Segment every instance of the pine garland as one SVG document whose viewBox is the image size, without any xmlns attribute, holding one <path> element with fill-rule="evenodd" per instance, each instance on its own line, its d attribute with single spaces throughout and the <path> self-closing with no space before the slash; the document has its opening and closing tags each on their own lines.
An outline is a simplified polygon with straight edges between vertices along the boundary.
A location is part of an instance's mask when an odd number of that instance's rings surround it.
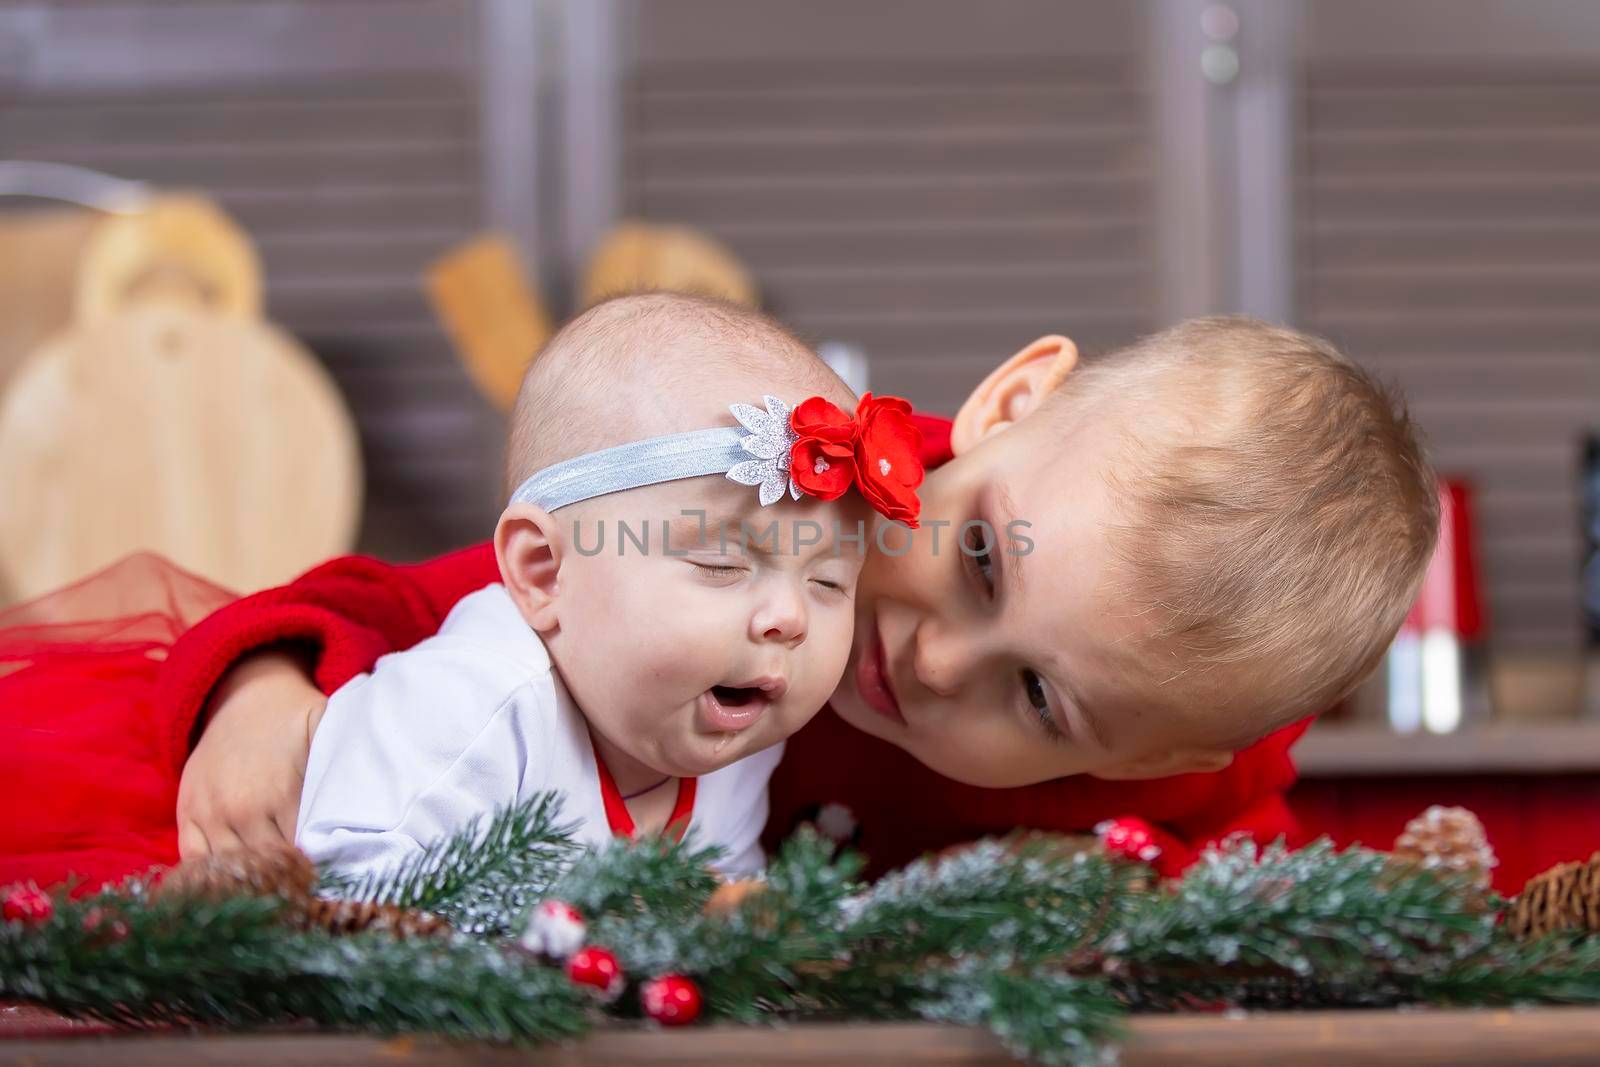
<svg viewBox="0 0 1600 1067">
<path fill-rule="evenodd" d="M 915 1015 L 926 1020 L 988 1027 L 1010 1051 L 1043 1064 L 1104 1064 L 1107 1045 L 1121 1034 L 1124 1008 L 1107 983 L 1047 969 L 1011 971 L 980 965 L 966 965 L 930 975 L 925 981 L 928 993 L 914 1004 Z"/>
<path fill-rule="evenodd" d="M 506 935 L 515 931 L 531 906 L 578 852 L 573 839 L 574 825 L 560 823 L 561 796 L 549 792 L 495 815 L 481 831 L 479 819 L 444 841 L 383 874 L 352 879 L 330 874 L 322 879 L 320 890 L 340 897 L 427 911 L 440 915 L 458 929 L 478 935 Z"/>
<path fill-rule="evenodd" d="M 786 844 L 767 869 L 766 890 L 750 895 L 728 914 L 707 914 L 705 906 L 715 879 L 694 879 L 703 854 L 679 845 L 635 848 L 657 863 L 655 872 L 664 884 L 692 887 L 673 908 L 630 908 L 628 912 L 604 914 L 591 926 L 591 939 L 614 950 L 629 971 L 646 975 L 669 972 L 717 976 L 706 988 L 707 1003 L 717 1015 L 749 1023 L 777 1013 L 797 1013 L 817 1007 L 814 998 L 808 996 L 802 972 L 835 965 L 846 942 L 838 923 L 861 863 L 853 856 L 834 862 L 832 843 L 805 831 Z M 586 858 L 553 892 L 582 908 L 592 885 L 610 883 L 611 875 L 600 868 L 634 864 L 636 859 L 613 857 L 614 849 Z"/>
<path fill-rule="evenodd" d="M 218 901 L 152 894 L 141 884 L 72 901 L 58 900 L 51 918 L 38 926 L 0 925 L 0 996 L 34 1000 L 70 1016 L 96 1018 L 132 1027 L 166 1024 L 206 1024 L 230 1029 L 303 1018 L 331 1027 L 390 1033 L 414 1032 L 497 1040 L 546 1039 L 580 1032 L 587 1026 L 588 1000 L 558 972 L 529 966 L 492 941 L 458 937 L 446 943 L 401 941 L 380 933 L 340 937 L 294 929 L 283 921 L 284 902 L 277 898 L 240 896 Z"/>
<path fill-rule="evenodd" d="M 997 953 L 1018 963 L 1064 957 L 1119 921 L 1136 897 L 1130 886 L 1143 875 L 1137 868 L 1088 852 L 1062 855 L 1045 842 L 1012 843 L 991 839 L 945 859 L 922 859 L 878 881 L 862 899 L 845 932 L 888 962 L 911 962 L 937 954 Z"/>
<path fill-rule="evenodd" d="M 278 897 L 155 893 L 142 881 L 74 900 L 58 893 L 48 918 L 0 922 L 0 997 L 29 999 L 67 1013 L 137 1027 L 175 1023 L 240 1028 L 300 1018 L 333 1028 L 516 1042 L 550 1041 L 641 1010 L 633 993 L 605 1006 L 567 978 L 560 966 L 511 941 L 534 902 L 560 899 L 585 913 L 588 944 L 608 947 L 633 983 L 668 973 L 690 976 L 703 991 L 706 1017 L 745 1022 L 779 1019 L 924 1019 L 987 1026 L 1015 1052 L 1044 1063 L 1095 1063 L 1116 1039 L 1127 1012 L 1203 1006 L 1320 1007 L 1407 1004 L 1600 1003 L 1600 938 L 1567 933 L 1521 942 L 1496 921 L 1506 903 L 1481 891 L 1472 875 L 1397 865 L 1383 853 L 1319 843 L 1298 851 L 1234 839 L 1213 850 L 1178 884 L 1151 888 L 1141 869 L 1099 852 L 1068 853 L 1031 839 L 986 842 L 951 858 L 922 860 L 867 887 L 857 881 L 861 861 L 811 833 L 799 833 L 771 860 L 764 884 L 707 907 L 718 884 L 708 867 L 714 851 L 657 839 L 580 854 L 548 795 L 467 829 L 383 878 L 323 882 L 355 900 L 448 914 L 454 930 L 432 938 L 400 938 L 379 929 L 340 936 L 295 917 L 304 908 Z"/>
<path fill-rule="evenodd" d="M 719 882 L 710 865 L 721 856 L 718 849 L 697 847 L 661 837 L 637 842 L 631 847 L 585 852 L 553 886 L 550 895 L 576 907 L 592 918 L 604 917 L 650 919 L 677 922 L 702 911 L 704 903 Z"/>
<path fill-rule="evenodd" d="M 1422 976 L 1440 974 L 1487 945 L 1495 932 L 1495 914 L 1485 908 L 1472 876 L 1420 869 L 1396 870 L 1384 854 L 1360 848 L 1339 852 L 1325 839 L 1296 852 L 1277 844 L 1260 849 L 1246 838 L 1209 852 L 1171 892 L 1150 895 L 1106 944 L 1107 964 L 1120 975 L 1130 1001 L 1152 1007 L 1179 1005 L 1199 997 L 1244 1006 L 1281 1006 L 1288 995 L 1297 1006 L 1346 1006 L 1388 1004 L 1407 1000 L 1406 985 Z"/>
</svg>

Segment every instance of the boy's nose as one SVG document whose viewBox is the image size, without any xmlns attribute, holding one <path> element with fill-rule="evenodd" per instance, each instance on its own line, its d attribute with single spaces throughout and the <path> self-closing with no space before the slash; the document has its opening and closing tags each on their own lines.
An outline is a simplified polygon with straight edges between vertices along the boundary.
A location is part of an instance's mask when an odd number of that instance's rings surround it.
<svg viewBox="0 0 1600 1067">
<path fill-rule="evenodd" d="M 914 641 L 913 670 L 919 683 L 940 697 L 951 697 L 959 692 L 976 661 L 976 649 L 974 641 L 963 638 L 958 630 L 947 630 L 936 621 L 929 619 L 916 629 Z"/>
<path fill-rule="evenodd" d="M 803 597 L 785 588 L 768 597 L 752 617 L 752 639 L 762 642 L 778 642 L 793 648 L 805 640 L 807 629 L 807 617 Z"/>
</svg>

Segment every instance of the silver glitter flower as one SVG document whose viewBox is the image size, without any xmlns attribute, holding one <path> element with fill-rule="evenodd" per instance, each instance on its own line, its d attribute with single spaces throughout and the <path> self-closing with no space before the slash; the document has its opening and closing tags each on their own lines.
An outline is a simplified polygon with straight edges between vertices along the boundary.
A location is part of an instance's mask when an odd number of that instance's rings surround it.
<svg viewBox="0 0 1600 1067">
<path fill-rule="evenodd" d="M 747 404 L 737 403 L 729 406 L 736 420 L 751 433 L 740 440 L 741 447 L 755 458 L 737 464 L 726 473 L 729 479 L 744 485 L 759 486 L 759 502 L 763 508 L 781 499 L 786 488 L 794 500 L 800 500 L 801 490 L 790 474 L 790 453 L 798 437 L 790 425 L 790 410 L 787 404 L 772 396 L 763 396 L 766 411 Z"/>
</svg>

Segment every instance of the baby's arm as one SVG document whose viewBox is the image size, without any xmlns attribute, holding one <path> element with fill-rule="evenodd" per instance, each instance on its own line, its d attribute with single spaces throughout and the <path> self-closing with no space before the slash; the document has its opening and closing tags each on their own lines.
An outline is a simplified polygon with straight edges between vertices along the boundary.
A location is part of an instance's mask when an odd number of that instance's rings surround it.
<svg viewBox="0 0 1600 1067">
<path fill-rule="evenodd" d="M 545 756 L 536 734 L 550 709 L 544 706 L 545 689 L 530 684 L 512 689 L 474 670 L 470 656 L 458 650 L 421 648 L 381 659 L 371 675 L 356 678 L 332 696 L 313 741 L 300 808 L 296 842 L 315 862 L 332 864 L 347 874 L 358 875 L 385 870 L 518 798 L 533 762 Z"/>
</svg>

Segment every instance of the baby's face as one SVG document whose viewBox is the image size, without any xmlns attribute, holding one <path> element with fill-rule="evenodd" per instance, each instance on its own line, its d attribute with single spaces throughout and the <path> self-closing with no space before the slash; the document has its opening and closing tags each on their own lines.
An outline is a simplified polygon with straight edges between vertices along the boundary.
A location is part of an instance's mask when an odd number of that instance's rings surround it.
<svg viewBox="0 0 1600 1067">
<path fill-rule="evenodd" d="M 1078 432 L 1069 439 L 1035 417 L 982 440 L 949 464 L 930 472 L 922 489 L 923 519 L 904 556 L 872 554 L 862 575 L 851 663 L 832 704 L 842 717 L 864 731 L 893 742 L 945 776 L 986 787 L 1018 786 L 1084 772 L 1106 777 L 1153 777 L 1226 765 L 1227 754 L 1193 749 L 1185 739 L 1199 735 L 1193 710 L 1161 698 L 1163 681 L 1181 673 L 1181 665 L 1157 661 L 1149 635 L 1155 620 L 1140 617 L 1112 593 L 1112 536 L 1121 520 L 1101 474 L 1110 457 L 1110 436 Z M 980 555 L 981 528 L 969 531 L 962 551 L 960 528 L 971 520 L 984 520 L 1000 540 Z M 1034 542 L 1027 552 L 1005 534 L 1013 519 L 1032 524 L 1014 531 Z M 948 522 L 935 547 L 932 527 L 938 519 Z"/>
<path fill-rule="evenodd" d="M 702 775 L 781 741 L 802 727 L 827 701 L 845 668 L 854 620 L 853 600 L 863 558 L 859 546 L 835 539 L 841 525 L 848 535 L 868 512 L 852 495 L 829 504 L 808 498 L 759 507 L 755 489 L 720 478 L 707 477 L 630 491 L 554 513 L 565 545 L 559 576 L 559 633 L 547 636 L 566 684 L 593 728 L 615 747 L 664 775 Z M 626 521 L 635 538 L 649 528 L 648 550 L 619 537 L 618 520 Z M 703 521 L 685 510 L 704 510 Z M 741 520 L 749 533 L 741 545 Z M 666 521 L 668 552 L 661 543 Z"/>
</svg>

